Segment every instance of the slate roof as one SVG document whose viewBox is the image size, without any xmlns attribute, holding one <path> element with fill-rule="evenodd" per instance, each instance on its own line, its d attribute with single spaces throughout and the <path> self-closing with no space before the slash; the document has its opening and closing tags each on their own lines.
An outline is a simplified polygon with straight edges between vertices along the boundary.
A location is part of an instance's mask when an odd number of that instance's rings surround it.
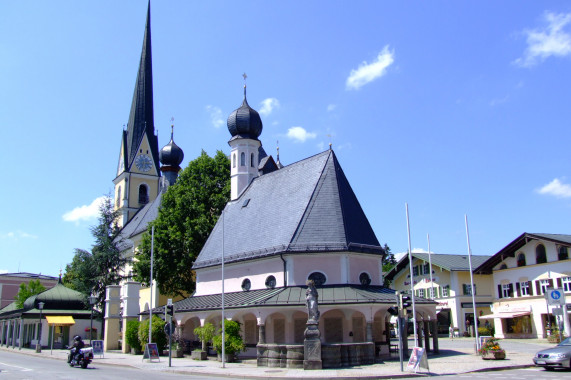
<svg viewBox="0 0 571 380">
<path fill-rule="evenodd" d="M 433 266 L 438 266 L 449 271 L 469 271 L 469 264 L 468 255 L 438 254 L 432 253 L 430 260 Z M 399 261 L 384 277 L 392 281 L 397 274 L 408 266 L 409 260 L 408 255 L 404 255 Z M 472 269 L 476 268 L 490 258 L 489 256 L 472 255 Z M 413 252 L 411 256 L 423 260 L 428 263 L 429 261 L 429 257 L 428 253 L 419 253 Z"/>
<path fill-rule="evenodd" d="M 158 214 L 164 192 L 160 191 L 156 199 L 146 204 L 143 208 L 139 209 L 133 217 L 121 230 L 118 236 L 115 238 L 115 242 L 118 244 L 118 248 L 122 251 L 133 247 L 133 243 L 130 239 L 135 236 L 144 232 L 148 229 L 148 223 L 156 219 Z"/>
<path fill-rule="evenodd" d="M 473 273 L 484 274 L 491 274 L 495 266 L 508 257 L 515 257 L 516 252 L 531 240 L 543 240 L 566 246 L 571 247 L 571 235 L 563 234 L 528 233 L 524 233 L 519 236 L 495 254 L 492 256 L 488 257 L 488 260 L 484 262 L 475 269 Z"/>
<path fill-rule="evenodd" d="M 225 308 L 232 309 L 250 307 L 271 307 L 294 306 L 306 306 L 305 294 L 307 287 L 303 286 L 294 286 L 278 288 L 225 293 Z M 364 304 L 376 303 L 392 305 L 396 303 L 395 290 L 381 286 L 343 285 L 325 285 L 317 288 L 319 305 Z M 221 294 L 194 296 L 174 303 L 175 312 L 191 312 L 221 309 Z M 436 302 L 423 298 L 415 297 L 415 304 L 431 304 Z M 164 307 L 153 309 L 153 313 L 164 313 Z"/>
<path fill-rule="evenodd" d="M 225 262 L 233 262 L 286 253 L 338 252 L 345 251 L 380 254 L 384 253 L 333 151 L 329 150 L 270 173 L 255 178 L 239 198 L 228 203 L 195 262 L 194 269 L 217 265 L 221 263 L 222 253 L 222 224 L 224 220 L 224 248 Z"/>
<path fill-rule="evenodd" d="M 18 272 L 16 273 L 4 273 L 0 274 L 0 277 L 13 277 L 20 278 L 33 279 L 44 280 L 57 281 L 58 277 L 46 275 L 30 273 L 26 272 Z"/>
<path fill-rule="evenodd" d="M 150 143 L 151 154 L 157 173 L 159 173 L 159 161 L 158 140 L 154 133 L 153 94 L 152 65 L 151 30 L 150 3 L 149 1 L 143 44 L 130 113 L 127 127 L 127 131 L 123 132 L 124 155 L 125 169 L 130 170 L 139 148 L 145 134 L 147 135 Z"/>
</svg>

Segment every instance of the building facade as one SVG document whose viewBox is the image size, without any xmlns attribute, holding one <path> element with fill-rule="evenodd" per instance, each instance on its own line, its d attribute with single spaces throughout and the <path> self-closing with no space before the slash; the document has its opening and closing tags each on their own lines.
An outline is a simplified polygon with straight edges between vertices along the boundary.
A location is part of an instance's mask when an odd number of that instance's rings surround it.
<svg viewBox="0 0 571 380">
<path fill-rule="evenodd" d="M 474 313 L 470 275 L 469 257 L 465 255 L 431 254 L 412 252 L 413 262 L 412 266 L 413 277 L 411 281 L 408 255 L 403 256 L 398 262 L 385 276 L 391 281 L 391 287 L 400 291 L 410 293 L 412 284 L 415 297 L 421 297 L 433 300 L 437 303 L 436 309 L 440 333 L 447 333 L 450 325 L 461 334 L 471 330 L 474 325 Z M 473 277 L 477 316 L 490 313 L 492 302 L 491 274 L 480 274 Z M 490 256 L 472 256 L 472 267 L 475 268 L 487 260 Z"/>
<path fill-rule="evenodd" d="M 546 338 L 556 325 L 570 337 L 571 331 L 569 324 L 569 310 L 566 306 L 558 317 L 557 307 L 548 305 L 545 296 L 547 289 L 559 289 L 563 294 L 568 304 L 571 300 L 571 260 L 569 256 L 569 250 L 571 246 L 571 235 L 553 234 L 524 233 L 479 266 L 474 272 L 483 275 L 492 275 L 493 295 L 493 312 L 483 317 L 493 323 L 496 336 L 502 338 Z"/>
<path fill-rule="evenodd" d="M 24 283 L 26 284 L 33 280 L 39 280 L 42 285 L 47 289 L 48 289 L 54 286 L 58 283 L 58 277 L 49 276 L 40 274 L 35 274 L 23 272 L 17 273 L 6 273 L 0 274 L 0 310 L 16 300 L 16 297 L 19 291 L 20 284 Z"/>
</svg>

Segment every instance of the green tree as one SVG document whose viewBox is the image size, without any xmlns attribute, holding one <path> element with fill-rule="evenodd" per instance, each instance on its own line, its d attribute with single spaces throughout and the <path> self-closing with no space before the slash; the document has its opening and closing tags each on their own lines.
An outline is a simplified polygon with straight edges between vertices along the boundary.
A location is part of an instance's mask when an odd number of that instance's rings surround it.
<svg viewBox="0 0 571 380">
<path fill-rule="evenodd" d="M 242 338 L 240 334 L 240 323 L 236 321 L 231 320 L 227 320 L 224 324 L 225 338 L 225 354 L 233 354 L 241 352 L 245 350 L 245 345 Z M 218 353 L 222 353 L 222 328 L 219 328 L 217 335 L 212 338 L 213 345 Z"/>
<path fill-rule="evenodd" d="M 117 225 L 118 211 L 114 210 L 111 196 L 105 196 L 99 208 L 98 224 L 90 228 L 94 241 L 91 252 L 81 249 L 76 249 L 72 262 L 66 266 L 66 272 L 63 279 L 65 285 L 84 294 L 86 300 L 92 294 L 98 298 L 97 304 L 102 308 L 105 297 L 105 288 L 109 285 L 118 284 L 122 278 L 122 270 L 129 261 L 121 252 L 118 247 L 120 243 L 118 236 L 120 230 Z"/>
<path fill-rule="evenodd" d="M 23 308 L 25 300 L 32 296 L 40 293 L 46 290 L 44 286 L 40 282 L 39 280 L 29 280 L 28 284 L 22 283 L 20 284 L 18 292 L 16 296 L 16 305 L 19 309 Z"/>
<path fill-rule="evenodd" d="M 168 340 L 165 332 L 164 331 L 165 321 L 154 314 L 152 318 L 152 323 L 151 342 L 156 343 L 158 348 L 159 352 L 163 352 L 167 346 Z M 149 333 L 149 319 L 143 321 L 139 324 L 138 331 L 138 335 L 141 346 L 143 346 L 148 343 Z"/>
<path fill-rule="evenodd" d="M 397 263 L 396 259 L 391 251 L 390 247 L 385 243 L 384 245 L 385 255 L 382 262 L 382 267 L 383 273 L 386 273 L 390 271 Z M 392 283 L 386 278 L 384 278 L 384 283 L 383 285 L 388 287 Z"/>
<path fill-rule="evenodd" d="M 230 192 L 230 163 L 228 157 L 219 150 L 213 158 L 202 151 L 201 155 L 190 163 L 180 174 L 175 184 L 169 187 L 163 196 L 157 219 L 149 224 L 148 229 L 144 236 L 134 263 L 134 274 L 137 281 L 148 284 L 150 276 L 151 228 L 154 225 L 154 266 L 153 277 L 157 281 L 160 294 L 186 296 L 195 290 L 195 275 L 190 269 L 208 237 L 229 198 Z"/>
</svg>

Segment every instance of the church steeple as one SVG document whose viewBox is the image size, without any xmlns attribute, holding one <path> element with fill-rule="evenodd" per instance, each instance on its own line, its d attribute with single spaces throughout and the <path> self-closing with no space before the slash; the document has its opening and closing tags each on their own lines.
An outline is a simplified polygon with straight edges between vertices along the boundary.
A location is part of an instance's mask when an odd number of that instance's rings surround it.
<svg viewBox="0 0 571 380">
<path fill-rule="evenodd" d="M 153 95 L 152 60 L 150 2 L 149 0 L 143 43 L 127 128 L 122 134 L 121 146 L 117 176 L 114 180 L 115 188 L 115 208 L 121 210 L 122 217 L 118 224 L 123 225 L 127 223 L 139 208 L 154 200 L 158 194 L 160 173 L 158 141 L 154 128 Z"/>
</svg>

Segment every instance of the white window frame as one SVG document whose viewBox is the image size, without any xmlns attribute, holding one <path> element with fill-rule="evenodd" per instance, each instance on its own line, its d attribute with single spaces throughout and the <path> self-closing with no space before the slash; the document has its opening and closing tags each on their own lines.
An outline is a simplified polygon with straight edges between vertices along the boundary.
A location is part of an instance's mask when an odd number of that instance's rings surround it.
<svg viewBox="0 0 571 380">
<path fill-rule="evenodd" d="M 548 279 L 542 279 L 544 280 L 539 280 L 540 288 L 540 294 L 543 295 L 545 294 L 546 288 L 550 287 L 550 283 Z"/>
<path fill-rule="evenodd" d="M 450 289 L 449 285 L 447 285 L 442 287 L 442 297 L 449 297 L 450 295 Z"/>
<path fill-rule="evenodd" d="M 529 282 L 525 281 L 526 282 L 520 282 L 520 295 L 523 296 L 530 296 L 531 294 L 530 287 L 531 289 Z"/>
<path fill-rule="evenodd" d="M 432 288 L 428 288 L 428 290 L 429 298 L 433 299 L 438 297 L 435 296 L 437 292 L 437 289 L 434 287 L 430 287 Z"/>
<path fill-rule="evenodd" d="M 571 276 L 561 277 L 562 288 L 563 288 L 565 292 L 571 292 Z"/>
<path fill-rule="evenodd" d="M 510 284 L 503 284 L 502 287 L 502 298 L 510 298 L 510 291 L 511 289 Z"/>
<path fill-rule="evenodd" d="M 425 298 L 424 297 L 425 292 L 423 291 L 426 289 L 419 289 L 418 291 L 419 297 Z"/>
</svg>

